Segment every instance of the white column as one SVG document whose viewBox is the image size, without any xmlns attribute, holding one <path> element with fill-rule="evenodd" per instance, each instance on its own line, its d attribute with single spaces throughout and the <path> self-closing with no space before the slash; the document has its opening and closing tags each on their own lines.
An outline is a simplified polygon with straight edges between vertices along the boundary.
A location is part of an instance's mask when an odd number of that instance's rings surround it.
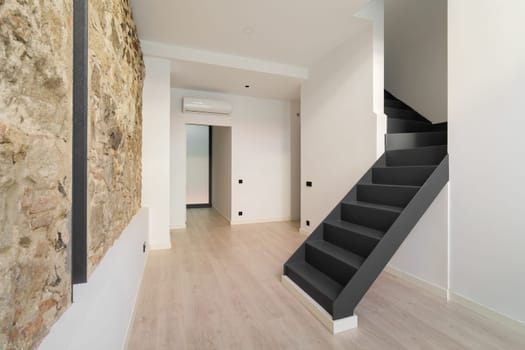
<svg viewBox="0 0 525 350">
<path fill-rule="evenodd" d="M 143 118 L 142 173 L 143 177 L 142 192 L 142 206 L 150 208 L 150 232 L 149 241 L 151 249 L 167 249 L 171 248 L 169 224 L 170 202 L 170 61 L 151 57 L 145 57 L 146 73 L 143 95 Z"/>
</svg>

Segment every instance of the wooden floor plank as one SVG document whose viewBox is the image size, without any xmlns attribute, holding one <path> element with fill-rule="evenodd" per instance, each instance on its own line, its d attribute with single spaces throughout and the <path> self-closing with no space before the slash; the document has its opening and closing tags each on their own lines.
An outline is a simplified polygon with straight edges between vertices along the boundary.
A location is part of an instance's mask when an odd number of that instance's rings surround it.
<svg viewBox="0 0 525 350">
<path fill-rule="evenodd" d="M 448 303 L 439 297 L 384 272 L 368 292 L 356 310 L 359 317 L 359 328 L 333 336 L 279 283 L 283 264 L 306 237 L 298 233 L 297 224 L 286 222 L 231 226 L 212 209 L 190 209 L 188 213 L 188 229 L 172 231 L 172 250 L 150 252 L 129 341 L 129 350 L 242 349 L 299 349 L 303 350 L 350 349 L 525 349 L 525 335 L 506 328 L 501 324 L 453 303 Z"/>
</svg>

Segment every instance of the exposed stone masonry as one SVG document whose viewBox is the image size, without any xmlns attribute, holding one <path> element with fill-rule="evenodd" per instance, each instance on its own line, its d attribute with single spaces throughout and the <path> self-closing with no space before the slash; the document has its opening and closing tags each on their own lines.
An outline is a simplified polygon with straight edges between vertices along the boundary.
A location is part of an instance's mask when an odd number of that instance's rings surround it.
<svg viewBox="0 0 525 350">
<path fill-rule="evenodd" d="M 70 236 L 68 219 L 71 205 L 71 94 L 72 82 L 71 1 L 49 1 L 0 0 L 0 349 L 33 349 L 70 302 L 70 278 L 67 260 L 67 252 Z"/>
<path fill-rule="evenodd" d="M 131 11 L 129 0 L 90 0 L 89 5 L 90 18 L 89 23 L 89 119 L 89 161 L 88 205 L 89 273 L 94 270 L 106 252 L 118 237 L 141 206 L 142 91 L 145 72 L 142 53 Z"/>
<path fill-rule="evenodd" d="M 72 64 L 72 1 L 0 0 L 0 349 L 34 349 L 70 303 L 70 280 L 68 256 L 70 237 L 71 180 Z M 141 198 L 141 119 L 144 66 L 139 43 L 128 0 L 89 0 L 89 17 L 89 160 L 88 208 L 89 270 L 91 274 L 140 206 Z"/>
</svg>

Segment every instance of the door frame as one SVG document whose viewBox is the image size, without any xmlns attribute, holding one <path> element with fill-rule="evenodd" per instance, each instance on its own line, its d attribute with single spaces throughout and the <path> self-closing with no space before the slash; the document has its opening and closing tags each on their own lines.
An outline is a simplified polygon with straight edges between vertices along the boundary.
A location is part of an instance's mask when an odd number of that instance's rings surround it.
<svg viewBox="0 0 525 350">
<path fill-rule="evenodd" d="M 208 203 L 186 204 L 186 209 L 197 208 L 212 208 L 212 166 L 213 162 L 212 147 L 212 125 L 207 125 L 209 132 L 208 142 L 209 162 L 208 167 L 209 165 L 208 178 Z M 205 124 L 201 126 L 206 126 Z M 186 156 L 187 158 L 187 153 Z M 187 178 L 186 181 L 187 183 Z"/>
</svg>

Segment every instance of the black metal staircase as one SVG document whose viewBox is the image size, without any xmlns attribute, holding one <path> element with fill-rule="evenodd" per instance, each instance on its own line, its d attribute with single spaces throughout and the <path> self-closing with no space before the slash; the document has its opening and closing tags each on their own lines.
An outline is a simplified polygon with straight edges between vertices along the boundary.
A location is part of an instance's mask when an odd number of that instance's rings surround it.
<svg viewBox="0 0 525 350">
<path fill-rule="evenodd" d="M 336 320 L 354 315 L 354 309 L 430 205 L 448 181 L 447 124 L 432 124 L 408 106 L 385 91 L 385 112 L 388 116 L 385 154 L 380 158 L 315 230 L 284 265 L 284 274 L 318 303 Z"/>
</svg>

